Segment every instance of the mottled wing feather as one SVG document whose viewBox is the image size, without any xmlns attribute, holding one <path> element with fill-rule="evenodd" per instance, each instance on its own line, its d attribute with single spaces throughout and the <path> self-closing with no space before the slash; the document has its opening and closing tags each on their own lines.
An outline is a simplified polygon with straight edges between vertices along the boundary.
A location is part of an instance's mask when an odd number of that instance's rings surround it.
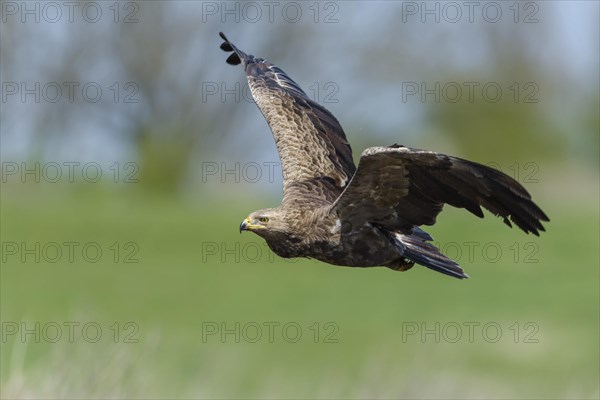
<svg viewBox="0 0 600 400">
<path fill-rule="evenodd" d="M 329 179 L 334 182 L 339 191 L 346 186 L 355 171 L 351 148 L 341 126 L 335 117 L 326 109 L 310 99 L 298 85 L 279 68 L 263 59 L 246 54 L 238 49 L 221 33 L 224 42 L 220 47 L 225 51 L 234 51 L 227 60 L 230 65 L 242 64 L 246 73 L 252 96 L 271 128 L 281 160 L 284 183 L 284 202 L 289 196 L 289 190 L 294 190 L 294 183 L 309 181 L 316 179 Z"/>
<path fill-rule="evenodd" d="M 462 159 L 433 152 L 393 145 L 389 147 L 375 147 L 367 149 L 363 152 L 355 175 L 345 190 L 332 206 L 332 211 L 337 213 L 343 221 L 351 226 L 361 226 L 368 221 L 393 230 L 409 231 L 414 226 L 434 224 L 437 216 L 441 211 L 444 204 L 466 209 L 479 217 L 483 217 L 482 206 L 503 219 L 506 224 L 511 226 L 511 221 L 527 233 L 537 234 L 544 229 L 540 221 L 550 221 L 543 211 L 533 202 L 528 192 L 517 182 L 508 176 L 492 168 Z"/>
</svg>

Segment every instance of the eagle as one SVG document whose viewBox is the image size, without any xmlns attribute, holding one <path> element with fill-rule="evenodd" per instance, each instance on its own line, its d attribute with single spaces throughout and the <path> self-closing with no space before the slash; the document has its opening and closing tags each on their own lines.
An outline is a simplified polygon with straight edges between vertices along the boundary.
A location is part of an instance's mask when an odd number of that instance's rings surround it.
<svg viewBox="0 0 600 400">
<path fill-rule="evenodd" d="M 432 237 L 420 227 L 434 224 L 445 203 L 466 210 L 480 218 L 484 216 L 481 206 L 498 216 L 510 227 L 515 224 L 526 233 L 537 235 L 545 229 L 541 222 L 550 220 L 532 200 L 525 188 L 509 176 L 493 168 L 463 159 L 431 151 L 395 144 L 385 147 L 371 147 L 362 152 L 358 165 L 354 164 L 351 147 L 339 122 L 326 108 L 309 98 L 296 82 L 278 67 L 264 59 L 242 52 L 220 32 L 222 50 L 232 54 L 225 60 L 230 65 L 241 65 L 244 69 L 252 96 L 271 129 L 280 158 L 283 176 L 283 199 L 278 207 L 259 210 L 248 215 L 239 226 L 240 231 L 250 231 L 262 237 L 273 252 L 284 258 L 307 257 L 338 266 L 361 267 L 383 266 L 398 271 L 405 271 L 417 264 L 459 279 L 469 278 L 461 267 L 432 244 Z"/>
</svg>

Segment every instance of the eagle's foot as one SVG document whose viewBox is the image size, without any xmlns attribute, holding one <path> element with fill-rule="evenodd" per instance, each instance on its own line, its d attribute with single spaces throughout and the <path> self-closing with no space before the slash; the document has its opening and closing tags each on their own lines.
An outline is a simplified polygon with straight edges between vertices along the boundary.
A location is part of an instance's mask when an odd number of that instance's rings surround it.
<svg viewBox="0 0 600 400">
<path fill-rule="evenodd" d="M 414 266 L 414 262 L 409 260 L 405 258 L 402 258 L 395 263 L 393 264 L 389 264 L 387 267 L 393 270 L 398 271 L 406 271 L 410 269 Z"/>
</svg>

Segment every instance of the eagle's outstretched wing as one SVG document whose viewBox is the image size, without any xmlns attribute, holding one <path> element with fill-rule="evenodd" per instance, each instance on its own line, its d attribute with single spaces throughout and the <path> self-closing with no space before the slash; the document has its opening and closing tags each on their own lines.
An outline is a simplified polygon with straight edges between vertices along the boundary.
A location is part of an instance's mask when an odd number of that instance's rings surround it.
<svg viewBox="0 0 600 400">
<path fill-rule="evenodd" d="M 220 33 L 223 42 L 221 49 L 232 53 L 227 60 L 228 64 L 237 65 L 241 63 L 246 73 L 248 82 L 253 98 L 267 121 L 272 131 L 282 164 L 284 193 L 292 188 L 295 183 L 315 181 L 324 179 L 341 189 L 346 186 L 356 169 L 352 157 L 352 151 L 341 126 L 335 117 L 326 109 L 310 99 L 298 85 L 280 69 L 267 61 L 242 52 L 229 41 L 224 34 Z M 317 190 L 314 195 L 320 195 Z"/>
<path fill-rule="evenodd" d="M 356 173 L 345 190 L 332 206 L 331 210 L 335 212 L 350 229 L 370 222 L 391 230 L 409 231 L 414 226 L 433 225 L 444 204 L 466 209 L 479 217 L 483 217 L 482 206 L 503 219 L 507 225 L 512 226 L 511 221 L 527 233 L 537 234 L 544 229 L 540 221 L 550 221 L 543 211 L 533 202 L 528 192 L 516 181 L 497 170 L 480 164 L 434 152 L 393 145 L 388 147 L 374 147 L 366 149 L 362 154 Z"/>
</svg>

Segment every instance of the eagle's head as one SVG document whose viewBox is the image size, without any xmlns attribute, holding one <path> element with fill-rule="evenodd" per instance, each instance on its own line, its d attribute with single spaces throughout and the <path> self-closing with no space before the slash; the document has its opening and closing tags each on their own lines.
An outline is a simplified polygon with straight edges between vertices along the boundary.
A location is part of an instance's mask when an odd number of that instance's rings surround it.
<svg viewBox="0 0 600 400">
<path fill-rule="evenodd" d="M 293 257 L 294 252 L 293 249 L 300 240 L 298 232 L 289 225 L 287 215 L 281 208 L 270 208 L 256 211 L 252 213 L 241 222 L 240 227 L 240 232 L 245 231 L 250 231 L 264 238 L 271 249 L 277 254 L 283 257 Z"/>
<path fill-rule="evenodd" d="M 262 237 L 266 237 L 276 235 L 279 233 L 287 232 L 287 225 L 284 220 L 282 212 L 276 208 L 271 208 L 267 209 L 259 210 L 252 213 L 245 218 L 240 225 L 240 232 L 245 231 L 250 231 L 255 233 Z"/>
</svg>

